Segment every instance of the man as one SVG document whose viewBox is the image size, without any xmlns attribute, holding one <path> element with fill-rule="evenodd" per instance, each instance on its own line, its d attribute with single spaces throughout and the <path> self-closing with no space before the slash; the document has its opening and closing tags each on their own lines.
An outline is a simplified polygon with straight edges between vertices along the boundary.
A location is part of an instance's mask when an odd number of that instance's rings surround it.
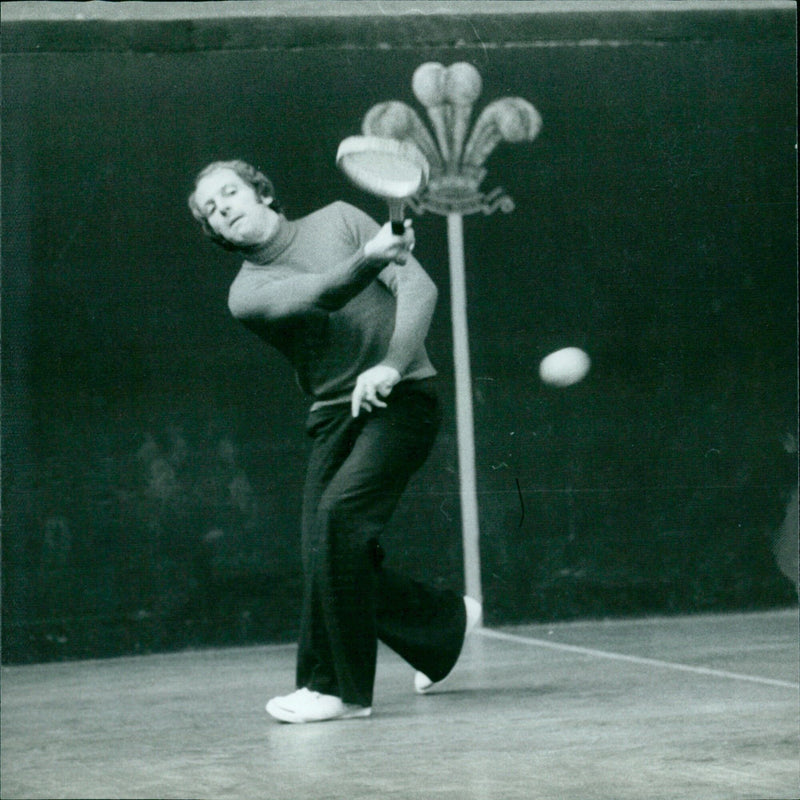
<svg viewBox="0 0 800 800">
<path fill-rule="evenodd" d="M 306 427 L 313 442 L 304 491 L 302 517 L 302 555 L 304 585 L 295 692 L 269 701 L 267 711 L 278 720 L 297 723 L 370 716 L 379 638 L 416 668 L 415 687 L 422 693 L 449 674 L 460 653 L 466 633 L 480 620 L 480 606 L 475 600 L 423 585 L 382 566 L 384 555 L 379 539 L 408 481 L 429 454 L 439 423 L 439 406 L 431 381 L 436 373 L 424 348 L 438 290 L 413 256 L 414 231 L 408 222 L 402 235 L 393 234 L 389 223 L 382 227 L 353 206 L 338 201 L 294 222 L 279 212 L 270 180 L 253 167 L 239 161 L 213 162 L 198 175 L 188 205 L 206 233 L 224 247 L 246 258 L 229 291 L 229 308 L 235 318 L 290 359 L 302 390 L 313 399 Z"/>
</svg>

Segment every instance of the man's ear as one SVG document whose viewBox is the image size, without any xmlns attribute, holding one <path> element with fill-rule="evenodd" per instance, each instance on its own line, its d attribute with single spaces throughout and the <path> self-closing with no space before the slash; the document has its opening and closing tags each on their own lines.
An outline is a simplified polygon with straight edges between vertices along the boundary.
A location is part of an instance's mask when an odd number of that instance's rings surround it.
<svg viewBox="0 0 800 800">
<path fill-rule="evenodd" d="M 271 196 L 262 196 L 261 198 L 261 202 L 266 205 L 269 206 L 274 202 L 274 198 Z"/>
</svg>

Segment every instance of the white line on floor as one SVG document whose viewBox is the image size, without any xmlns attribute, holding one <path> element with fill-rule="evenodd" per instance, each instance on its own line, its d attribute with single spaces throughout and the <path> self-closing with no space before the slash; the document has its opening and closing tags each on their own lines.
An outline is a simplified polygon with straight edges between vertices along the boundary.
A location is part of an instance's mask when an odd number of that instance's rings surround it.
<svg viewBox="0 0 800 800">
<path fill-rule="evenodd" d="M 513 642 L 521 644 L 571 652 L 589 656 L 627 662 L 636 664 L 653 666 L 711 676 L 795 689 L 800 688 L 800 684 L 786 681 L 687 665 L 655 659 L 635 656 L 583 647 L 501 632 L 485 628 L 474 631 L 484 637 Z"/>
</svg>

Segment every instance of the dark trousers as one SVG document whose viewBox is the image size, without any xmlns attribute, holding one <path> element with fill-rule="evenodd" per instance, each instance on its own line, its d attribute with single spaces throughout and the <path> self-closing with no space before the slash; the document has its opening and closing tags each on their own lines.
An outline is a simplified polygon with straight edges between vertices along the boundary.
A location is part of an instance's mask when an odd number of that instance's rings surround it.
<svg viewBox="0 0 800 800">
<path fill-rule="evenodd" d="M 433 444 L 440 421 L 438 399 L 427 381 L 399 383 L 388 399 L 388 408 L 364 412 L 353 420 L 349 404 L 324 407 L 310 413 L 306 428 L 313 441 L 303 499 L 302 547 L 304 590 L 297 669 L 297 686 L 340 697 L 344 702 L 371 706 L 379 639 L 432 680 L 441 680 L 452 668 L 462 648 L 466 620 L 463 600 L 458 594 L 429 587 L 384 567 L 380 537 L 413 473 L 423 464 Z"/>
</svg>

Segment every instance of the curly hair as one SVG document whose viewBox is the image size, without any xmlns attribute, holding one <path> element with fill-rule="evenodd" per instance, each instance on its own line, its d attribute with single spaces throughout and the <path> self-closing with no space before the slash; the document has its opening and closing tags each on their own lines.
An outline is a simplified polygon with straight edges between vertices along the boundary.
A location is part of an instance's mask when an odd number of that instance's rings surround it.
<svg viewBox="0 0 800 800">
<path fill-rule="evenodd" d="M 233 160 L 212 162 L 200 171 L 194 179 L 194 188 L 188 199 L 188 206 L 193 216 L 200 224 L 204 234 L 217 244 L 227 250 L 240 250 L 240 247 L 229 242 L 212 229 L 202 209 L 198 206 L 195 195 L 199 182 L 205 177 L 221 169 L 229 169 L 239 176 L 244 182 L 251 186 L 260 198 L 272 197 L 271 208 L 278 213 L 282 213 L 282 208 L 275 195 L 274 187 L 270 179 L 260 170 L 243 160 Z"/>
</svg>

